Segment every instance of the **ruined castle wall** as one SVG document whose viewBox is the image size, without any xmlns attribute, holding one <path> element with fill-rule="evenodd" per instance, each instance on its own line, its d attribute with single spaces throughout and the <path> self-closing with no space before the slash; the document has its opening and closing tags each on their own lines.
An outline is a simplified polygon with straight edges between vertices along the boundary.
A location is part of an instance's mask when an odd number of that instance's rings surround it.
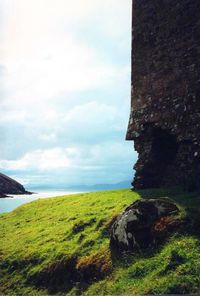
<svg viewBox="0 0 200 296">
<path fill-rule="evenodd" d="M 135 167 L 136 173 L 134 184 L 135 188 L 157 187 L 178 185 L 195 186 L 198 178 L 197 174 L 200 158 L 200 34 L 200 0 L 133 0 L 132 54 L 132 87 L 131 112 L 127 135 L 127 140 L 134 140 L 135 149 L 139 152 L 139 159 Z"/>
</svg>

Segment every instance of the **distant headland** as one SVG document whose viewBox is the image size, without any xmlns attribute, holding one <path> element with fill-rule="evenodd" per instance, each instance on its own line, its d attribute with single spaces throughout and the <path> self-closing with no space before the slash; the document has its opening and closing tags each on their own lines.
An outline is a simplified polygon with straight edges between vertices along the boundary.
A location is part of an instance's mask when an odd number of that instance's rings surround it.
<svg viewBox="0 0 200 296">
<path fill-rule="evenodd" d="M 1 173 L 0 174 L 0 198 L 7 197 L 7 195 L 12 194 L 17 194 L 15 195 L 22 194 L 33 194 L 30 192 L 25 190 L 24 186 L 20 184 L 20 183 L 9 177 Z"/>
</svg>

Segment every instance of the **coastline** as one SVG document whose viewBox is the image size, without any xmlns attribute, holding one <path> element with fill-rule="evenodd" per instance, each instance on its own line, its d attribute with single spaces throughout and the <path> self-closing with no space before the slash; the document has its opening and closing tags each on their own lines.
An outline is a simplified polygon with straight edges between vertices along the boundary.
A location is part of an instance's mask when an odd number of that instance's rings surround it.
<svg viewBox="0 0 200 296">
<path fill-rule="evenodd" d="M 0 191 L 0 199 L 3 198 L 12 198 L 14 194 L 15 195 L 29 195 L 36 194 L 36 192 L 24 191 L 26 192 L 14 193 L 1 193 Z"/>
<path fill-rule="evenodd" d="M 58 190 L 54 189 L 56 190 L 35 190 L 38 192 L 33 192 L 30 194 L 28 190 L 26 194 L 10 194 L 2 198 L 0 198 L 0 214 L 6 213 L 10 212 L 14 210 L 18 207 L 22 205 L 33 201 L 38 199 L 53 198 L 59 197 L 62 196 L 76 194 L 84 192 L 85 191 L 72 191 Z"/>
</svg>

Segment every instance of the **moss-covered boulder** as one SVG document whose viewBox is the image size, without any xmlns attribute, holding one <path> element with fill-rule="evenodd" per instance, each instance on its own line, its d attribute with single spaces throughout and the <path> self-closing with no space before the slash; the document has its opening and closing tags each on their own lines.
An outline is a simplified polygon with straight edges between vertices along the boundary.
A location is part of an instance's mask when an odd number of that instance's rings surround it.
<svg viewBox="0 0 200 296">
<path fill-rule="evenodd" d="M 162 231 L 169 229 L 171 230 L 175 227 L 179 225 L 181 221 L 175 218 L 172 218 L 174 214 L 178 214 L 179 210 L 173 202 L 166 198 L 162 199 L 142 199 L 135 202 L 125 209 L 124 212 L 117 217 L 112 227 L 110 244 L 112 249 L 120 251 L 131 251 L 146 248 L 154 244 Z"/>
</svg>

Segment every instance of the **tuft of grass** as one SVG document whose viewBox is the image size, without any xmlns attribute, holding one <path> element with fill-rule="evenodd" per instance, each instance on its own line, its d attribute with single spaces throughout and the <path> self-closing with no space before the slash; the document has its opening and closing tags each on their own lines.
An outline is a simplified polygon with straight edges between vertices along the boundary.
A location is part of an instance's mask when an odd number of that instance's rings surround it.
<svg viewBox="0 0 200 296">
<path fill-rule="evenodd" d="M 87 295 L 152 294 L 167 294 L 200 293 L 200 238 L 199 199 L 196 195 L 176 190 L 145 190 L 138 192 L 133 192 L 127 189 L 117 190 L 79 194 L 39 200 L 26 204 L 7 214 L 0 215 L 0 294 L 7 295 Z M 148 250 L 144 253 L 122 254 L 120 258 L 116 258 L 110 253 L 109 244 L 110 227 L 118 214 L 127 206 L 141 197 L 148 198 L 167 196 L 174 200 L 180 209 L 179 218 L 186 221 L 180 232 L 172 235 L 161 245 L 155 250 Z M 167 217 L 161 221 L 157 228 L 163 228 L 169 222 Z"/>
<path fill-rule="evenodd" d="M 105 278 L 105 276 L 111 273 L 112 267 L 112 263 L 110 251 L 109 253 L 107 249 L 104 252 L 92 254 L 92 255 L 80 258 L 76 266 L 77 270 L 79 274 L 79 278 L 82 283 L 91 283 L 100 279 Z"/>
</svg>

